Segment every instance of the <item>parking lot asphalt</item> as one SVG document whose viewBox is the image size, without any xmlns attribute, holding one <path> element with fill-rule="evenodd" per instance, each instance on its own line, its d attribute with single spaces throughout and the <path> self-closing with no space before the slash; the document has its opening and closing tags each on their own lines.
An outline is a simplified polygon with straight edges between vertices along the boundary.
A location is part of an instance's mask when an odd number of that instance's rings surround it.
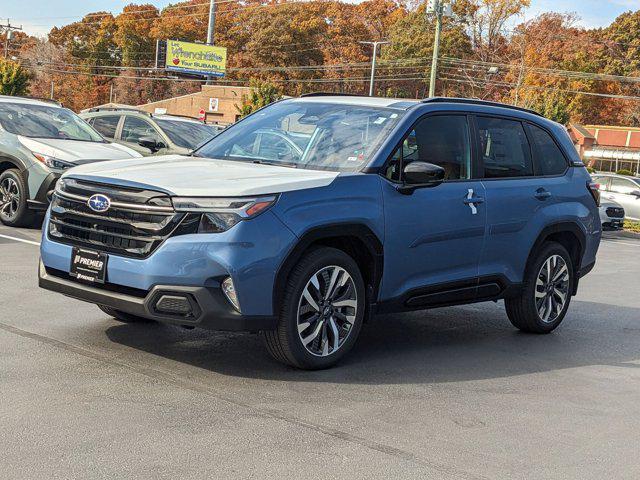
<svg viewBox="0 0 640 480">
<path fill-rule="evenodd" d="M 583 280 L 563 325 L 550 336 L 521 334 L 509 324 L 501 302 L 381 317 L 365 327 L 353 352 L 335 369 L 307 373 L 282 366 L 269 358 L 257 335 L 188 330 L 157 324 L 120 324 L 93 306 L 37 289 L 38 230 L 0 228 L 0 477 L 5 478 L 326 478 L 541 479 L 635 479 L 640 477 L 640 240 L 610 236 L 602 244 L 595 270 Z"/>
</svg>

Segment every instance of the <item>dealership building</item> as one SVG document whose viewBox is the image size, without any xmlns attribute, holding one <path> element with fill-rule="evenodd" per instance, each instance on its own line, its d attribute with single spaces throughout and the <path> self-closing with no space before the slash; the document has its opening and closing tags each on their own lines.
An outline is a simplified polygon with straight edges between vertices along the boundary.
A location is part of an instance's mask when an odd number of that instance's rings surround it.
<svg viewBox="0 0 640 480">
<path fill-rule="evenodd" d="M 613 172 L 624 169 L 640 174 L 640 128 L 611 126 L 570 124 L 568 130 L 576 148 L 585 164 L 599 171 L 606 171 Z"/>
<path fill-rule="evenodd" d="M 207 123 L 214 123 L 223 125 L 233 123 L 240 117 L 239 108 L 242 104 L 243 96 L 249 95 L 250 87 L 231 86 L 203 85 L 200 92 L 184 95 L 137 106 L 137 108 L 151 113 L 181 115 L 197 118 L 203 117 Z"/>
</svg>

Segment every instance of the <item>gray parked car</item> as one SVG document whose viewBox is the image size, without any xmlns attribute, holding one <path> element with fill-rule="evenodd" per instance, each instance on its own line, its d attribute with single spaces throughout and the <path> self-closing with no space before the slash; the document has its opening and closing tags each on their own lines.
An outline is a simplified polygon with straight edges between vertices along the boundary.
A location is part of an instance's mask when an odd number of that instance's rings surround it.
<svg viewBox="0 0 640 480">
<path fill-rule="evenodd" d="M 106 138 L 124 145 L 137 151 L 145 156 L 159 154 L 179 154 L 183 155 L 188 153 L 217 135 L 224 128 L 216 125 L 209 125 L 190 117 L 184 117 L 173 115 L 158 115 L 131 108 L 108 108 L 98 107 L 81 113 L 80 116 L 84 119 Z"/>
<path fill-rule="evenodd" d="M 53 191 L 56 181 L 64 171 L 76 165 L 97 161 L 141 157 L 139 153 L 122 145 L 110 143 L 73 112 L 52 101 L 30 98 L 7 96 L 0 96 L 0 222 L 10 226 L 26 226 L 33 222 L 36 211 L 48 208 L 49 193 Z"/>
<path fill-rule="evenodd" d="M 634 221 L 640 221 L 640 177 L 625 176 L 614 174 L 598 173 L 592 175 L 593 181 L 599 184 L 601 193 L 603 199 L 611 200 L 619 204 L 624 208 L 625 214 L 625 218 Z"/>
</svg>

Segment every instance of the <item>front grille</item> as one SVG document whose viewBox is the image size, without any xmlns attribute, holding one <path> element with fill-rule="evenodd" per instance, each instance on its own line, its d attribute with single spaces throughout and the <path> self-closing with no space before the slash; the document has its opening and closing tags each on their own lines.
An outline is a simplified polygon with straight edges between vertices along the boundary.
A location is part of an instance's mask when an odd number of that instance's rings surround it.
<svg viewBox="0 0 640 480">
<path fill-rule="evenodd" d="M 170 198 L 164 193 L 140 189 L 122 188 L 114 186 L 71 179 L 66 179 L 59 184 L 52 201 L 48 234 L 51 239 L 69 245 L 78 246 L 135 258 L 143 258 L 149 255 L 169 236 L 193 232 L 197 226 L 198 217 L 190 214 L 178 213 L 172 207 Z M 105 213 L 98 213 L 90 209 L 87 202 L 90 196 L 99 192 L 109 197 L 111 201 L 111 206 Z"/>
<path fill-rule="evenodd" d="M 624 209 L 620 207 L 608 207 L 606 210 L 607 217 L 608 216 L 612 218 L 623 218 L 624 216 Z"/>
</svg>

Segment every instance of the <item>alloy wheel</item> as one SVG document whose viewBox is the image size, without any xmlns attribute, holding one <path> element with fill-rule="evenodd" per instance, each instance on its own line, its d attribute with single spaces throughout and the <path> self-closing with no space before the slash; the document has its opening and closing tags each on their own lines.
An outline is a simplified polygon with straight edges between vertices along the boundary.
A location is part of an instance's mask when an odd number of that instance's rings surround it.
<svg viewBox="0 0 640 480">
<path fill-rule="evenodd" d="M 556 254 L 549 257 L 543 264 L 539 272 L 536 280 L 535 297 L 537 311 L 541 320 L 546 323 L 553 323 L 561 314 L 566 304 L 569 297 L 570 274 L 568 266 L 562 256 Z"/>
<path fill-rule="evenodd" d="M 12 177 L 5 177 L 0 184 L 0 213 L 6 218 L 10 220 L 16 216 L 20 205 L 20 191 L 17 183 Z"/>
<path fill-rule="evenodd" d="M 333 354 L 341 348 L 349 336 L 356 318 L 358 301 L 356 288 L 354 280 L 344 268 L 337 266 L 328 266 L 321 269 L 311 276 L 304 288 L 298 306 L 297 329 L 300 340 L 307 351 L 314 355 L 323 357 Z"/>
</svg>

